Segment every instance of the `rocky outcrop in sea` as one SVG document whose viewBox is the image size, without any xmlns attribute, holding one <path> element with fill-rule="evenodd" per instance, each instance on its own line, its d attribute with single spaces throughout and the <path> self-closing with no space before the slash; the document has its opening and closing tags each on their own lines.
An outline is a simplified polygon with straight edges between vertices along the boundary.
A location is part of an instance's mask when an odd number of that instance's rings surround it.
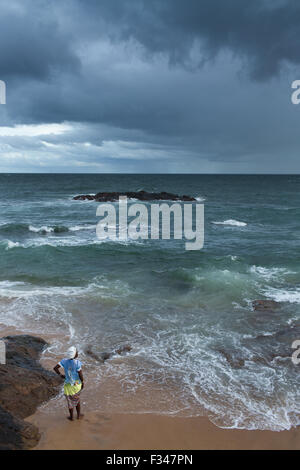
<svg viewBox="0 0 300 470">
<path fill-rule="evenodd" d="M 97 202 L 111 202 L 118 201 L 120 196 L 125 196 L 129 199 L 135 199 L 143 201 L 161 201 L 166 200 L 177 201 L 181 201 L 192 202 L 197 200 L 190 196 L 185 195 L 181 196 L 174 194 L 165 192 L 155 193 L 143 191 L 139 191 L 137 192 L 100 192 L 95 195 L 79 195 L 72 198 L 75 200 L 94 200 Z"/>
</svg>

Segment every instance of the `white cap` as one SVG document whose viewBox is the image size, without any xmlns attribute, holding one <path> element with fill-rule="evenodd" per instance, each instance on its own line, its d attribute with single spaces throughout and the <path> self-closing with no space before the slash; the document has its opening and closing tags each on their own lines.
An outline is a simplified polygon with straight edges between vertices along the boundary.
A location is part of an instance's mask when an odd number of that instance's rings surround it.
<svg viewBox="0 0 300 470">
<path fill-rule="evenodd" d="M 67 354 L 68 359 L 73 359 L 75 357 L 77 350 L 78 349 L 74 346 L 72 346 L 68 349 Z"/>
</svg>

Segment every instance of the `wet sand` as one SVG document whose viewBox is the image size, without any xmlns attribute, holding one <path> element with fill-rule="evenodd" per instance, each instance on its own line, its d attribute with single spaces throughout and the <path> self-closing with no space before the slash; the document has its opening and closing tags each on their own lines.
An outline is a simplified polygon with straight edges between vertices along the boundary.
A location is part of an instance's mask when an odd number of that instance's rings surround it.
<svg viewBox="0 0 300 470">
<path fill-rule="evenodd" d="M 268 431 L 255 431 L 223 429 L 216 426 L 205 416 L 189 418 L 155 414 L 113 413 L 106 413 L 99 411 L 91 412 L 92 401 L 87 393 L 81 404 L 85 415 L 83 420 L 71 422 L 66 419 L 68 412 L 63 396 L 58 396 L 38 409 L 36 413 L 25 420 L 37 425 L 42 435 L 40 442 L 34 450 L 61 450 L 66 449 L 99 450 L 103 449 L 129 450 L 154 449 L 163 450 L 226 449 L 269 449 L 273 450 L 288 449 L 293 450 L 300 449 L 300 427 L 287 431 L 276 432 Z M 0 324 L 1 336 L 24 333 L 13 328 L 6 328 Z M 49 368 L 54 364 L 53 360 L 42 359 L 43 365 Z M 115 389 L 116 383 L 107 389 L 102 389 L 102 393 L 107 393 L 110 388 Z M 45 339 L 51 342 L 51 336 L 45 336 Z"/>
<path fill-rule="evenodd" d="M 163 415 L 143 414 L 105 414 L 98 412 L 93 413 L 87 412 L 82 420 L 71 422 L 66 419 L 66 410 L 62 410 L 61 414 L 55 412 L 50 415 L 45 409 L 40 409 L 27 420 L 38 426 L 42 434 L 41 440 L 35 450 L 65 449 L 70 450 L 80 449 L 89 450 L 112 449 L 116 450 L 153 449 L 165 450 L 226 449 L 273 449 L 300 449 L 300 428 L 280 432 L 264 431 L 252 431 L 221 429 L 212 424 L 207 417 L 182 418 Z"/>
</svg>

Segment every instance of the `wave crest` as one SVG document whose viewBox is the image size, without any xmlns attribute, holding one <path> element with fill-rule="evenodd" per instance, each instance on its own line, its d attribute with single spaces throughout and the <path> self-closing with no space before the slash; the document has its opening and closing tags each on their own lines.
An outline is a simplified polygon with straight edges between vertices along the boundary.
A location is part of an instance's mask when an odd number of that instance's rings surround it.
<svg viewBox="0 0 300 470">
<path fill-rule="evenodd" d="M 224 225 L 235 226 L 242 227 L 247 226 L 247 223 L 245 222 L 239 221 L 232 219 L 227 219 L 229 220 L 221 221 L 213 221 L 212 223 L 216 225 Z"/>
</svg>

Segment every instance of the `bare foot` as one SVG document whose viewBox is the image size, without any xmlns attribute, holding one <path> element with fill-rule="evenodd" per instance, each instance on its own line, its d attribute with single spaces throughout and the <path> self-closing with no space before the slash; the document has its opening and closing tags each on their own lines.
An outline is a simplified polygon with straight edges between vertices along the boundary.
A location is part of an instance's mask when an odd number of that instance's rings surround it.
<svg viewBox="0 0 300 470">
<path fill-rule="evenodd" d="M 66 418 L 71 421 L 74 421 L 72 420 L 74 419 L 69 416 Z"/>
<path fill-rule="evenodd" d="M 84 416 L 84 414 L 81 414 L 78 416 L 77 417 L 78 420 L 83 418 Z"/>
</svg>

